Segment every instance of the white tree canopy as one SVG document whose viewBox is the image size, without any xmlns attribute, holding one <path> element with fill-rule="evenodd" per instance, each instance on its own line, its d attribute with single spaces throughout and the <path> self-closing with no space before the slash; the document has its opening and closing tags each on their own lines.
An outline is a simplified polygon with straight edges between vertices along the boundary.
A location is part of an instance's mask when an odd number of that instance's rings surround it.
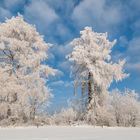
<svg viewBox="0 0 140 140">
<path fill-rule="evenodd" d="M 111 41 L 109 41 L 108 38 L 107 33 L 98 33 L 93 31 L 91 27 L 85 27 L 85 29 L 79 33 L 81 34 L 80 38 L 77 38 L 72 41 L 71 44 L 73 46 L 73 50 L 71 54 L 68 55 L 68 59 L 73 63 L 72 68 L 72 73 L 74 76 L 74 80 L 76 84 L 83 85 L 83 81 L 84 81 L 88 84 L 86 84 L 88 91 L 88 110 L 91 110 L 94 115 L 97 115 L 97 111 L 100 107 L 105 105 L 106 100 L 108 93 L 108 89 L 113 81 L 119 81 L 123 79 L 129 75 L 125 73 L 123 69 L 124 68 L 125 60 L 119 60 L 118 63 L 113 63 L 111 59 L 111 50 L 114 45 L 116 41 L 117 40 Z"/>
<path fill-rule="evenodd" d="M 90 27 L 85 27 L 85 29 L 84 30 L 80 32 L 81 36 L 82 37 L 74 39 L 71 43 L 73 47 L 73 52 L 68 56 L 69 60 L 73 62 L 73 66 L 72 67 L 73 73 L 75 76 L 76 80 L 83 79 L 87 78 L 89 72 L 91 72 L 93 76 L 93 80 L 97 85 L 101 87 L 108 88 L 113 81 L 114 80 L 118 81 L 121 80 L 127 76 L 129 76 L 123 72 L 123 67 L 125 63 L 125 60 L 119 60 L 119 62 L 117 63 L 113 63 L 111 60 L 111 55 L 110 55 L 112 47 L 113 47 L 116 41 L 110 42 L 107 38 L 107 33 L 99 33 L 92 31 L 92 28 Z"/>
<path fill-rule="evenodd" d="M 15 104 L 28 107 L 32 106 L 36 107 L 40 104 L 41 104 L 49 98 L 50 94 L 50 90 L 46 87 L 46 82 L 48 75 L 53 75 L 55 74 L 55 70 L 54 70 L 42 62 L 47 60 L 47 54 L 49 46 L 44 40 L 42 36 L 37 32 L 35 27 L 29 24 L 24 21 L 22 16 L 16 16 L 18 17 L 13 17 L 10 19 L 6 20 L 6 22 L 0 24 L 0 78 L 0 97 L 1 99 L 0 104 L 8 102 L 10 104 L 12 103 L 9 101 L 10 95 L 13 99 L 13 96 L 16 96 L 15 103 L 13 104 Z M 9 106 L 12 107 L 12 105 Z"/>
</svg>

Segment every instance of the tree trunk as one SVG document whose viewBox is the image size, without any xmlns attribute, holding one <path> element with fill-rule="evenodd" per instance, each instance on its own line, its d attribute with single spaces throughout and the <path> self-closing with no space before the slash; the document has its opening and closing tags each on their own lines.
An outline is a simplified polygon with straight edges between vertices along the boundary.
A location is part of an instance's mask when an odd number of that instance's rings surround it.
<svg viewBox="0 0 140 140">
<path fill-rule="evenodd" d="M 84 112 L 85 110 L 86 104 L 85 100 L 86 86 L 86 81 L 83 80 L 81 84 L 82 84 L 81 89 L 81 111 Z"/>
<path fill-rule="evenodd" d="M 8 107 L 7 113 L 7 117 L 8 119 L 11 115 L 12 114 L 11 111 L 10 107 Z"/>
<path fill-rule="evenodd" d="M 88 77 L 88 105 L 89 105 L 92 99 L 92 93 L 93 95 L 92 90 L 92 76 L 91 72 L 89 72 Z"/>
<path fill-rule="evenodd" d="M 35 117 L 35 113 L 36 111 L 35 107 L 32 107 L 31 110 L 30 115 L 30 119 L 34 121 Z"/>
<path fill-rule="evenodd" d="M 94 112 L 94 114 L 96 114 L 96 110 L 97 104 L 96 105 L 97 100 L 96 102 L 97 91 L 97 87 L 96 83 L 93 83 L 93 79 L 92 74 L 93 73 L 89 72 L 88 79 L 88 111 L 91 110 L 95 111 Z M 91 105 L 91 100 L 93 100 L 93 102 Z"/>
</svg>

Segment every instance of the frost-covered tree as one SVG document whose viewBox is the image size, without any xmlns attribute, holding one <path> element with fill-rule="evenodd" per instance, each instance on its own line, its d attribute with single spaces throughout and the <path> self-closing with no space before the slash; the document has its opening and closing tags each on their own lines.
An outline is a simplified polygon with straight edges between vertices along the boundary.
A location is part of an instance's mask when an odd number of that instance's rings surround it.
<svg viewBox="0 0 140 140">
<path fill-rule="evenodd" d="M 24 21 L 22 16 L 18 16 L 16 17 L 12 17 L 11 19 L 7 19 L 6 22 L 0 24 L 0 103 L 1 113 L 5 112 L 5 114 L 0 114 L 1 119 L 5 117 L 9 118 L 15 116 L 19 117 L 20 116 L 24 118 L 27 117 L 34 119 L 36 113 L 38 108 L 49 99 L 50 95 L 50 91 L 46 85 L 46 82 L 48 75 L 56 73 L 53 69 L 43 63 L 47 58 L 47 54 L 49 46 L 43 39 L 43 37 L 37 32 L 35 27 L 29 24 Z"/>
<path fill-rule="evenodd" d="M 117 88 L 115 91 L 114 89 L 111 93 L 110 99 L 111 99 L 110 105 L 112 106 L 112 114 L 114 114 L 116 121 L 117 125 L 120 126 L 131 126 L 136 127 L 134 126 L 139 125 L 140 117 L 140 105 L 138 93 L 137 93 L 133 90 L 127 89 L 124 91 L 123 92 L 118 90 Z"/>
<path fill-rule="evenodd" d="M 119 81 L 126 77 L 128 75 L 124 73 L 123 69 L 124 63 L 125 65 L 125 60 L 120 61 L 120 59 L 118 63 L 113 63 L 111 59 L 111 55 L 110 55 L 112 47 L 113 47 L 116 41 L 115 40 L 111 42 L 107 38 L 107 33 L 99 33 L 92 31 L 92 27 L 85 27 L 85 29 L 84 30 L 80 32 L 81 36 L 82 37 L 74 39 L 71 43 L 73 47 L 73 49 L 72 53 L 68 55 L 68 59 L 73 63 L 72 69 L 72 73 L 75 80 L 75 83 L 79 85 L 79 82 L 83 87 L 83 83 L 84 81 L 84 86 L 86 86 L 88 90 L 88 110 L 92 110 L 99 106 L 103 106 L 105 99 L 104 99 L 108 92 L 108 89 L 113 81 Z M 96 114 L 95 109 L 94 111 Z"/>
</svg>

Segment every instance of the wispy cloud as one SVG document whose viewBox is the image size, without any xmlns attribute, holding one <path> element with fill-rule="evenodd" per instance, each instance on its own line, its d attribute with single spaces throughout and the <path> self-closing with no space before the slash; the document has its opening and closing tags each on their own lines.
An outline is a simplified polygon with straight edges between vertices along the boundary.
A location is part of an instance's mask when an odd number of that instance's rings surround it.
<svg viewBox="0 0 140 140">
<path fill-rule="evenodd" d="M 140 73 L 140 62 L 135 62 L 137 63 L 128 63 L 126 66 L 126 68 L 133 71 L 138 73 L 139 75 Z"/>
<path fill-rule="evenodd" d="M 18 6 L 24 5 L 25 4 L 27 0 L 4 0 L 4 6 L 8 9 L 12 10 L 12 8 L 14 8 Z"/>
<path fill-rule="evenodd" d="M 0 8 L 0 20 L 5 20 L 5 18 L 8 18 L 12 16 L 10 15 L 12 15 L 10 11 L 1 7 Z"/>
<path fill-rule="evenodd" d="M 72 82 L 68 81 L 67 81 L 57 80 L 59 81 L 55 81 L 50 84 L 51 87 L 60 87 L 61 88 L 72 87 Z"/>
<path fill-rule="evenodd" d="M 40 1 L 36 0 L 32 0 L 30 4 L 29 2 L 29 5 L 26 5 L 24 11 L 24 15 L 27 20 L 33 23 L 39 27 L 40 27 L 39 30 L 40 28 L 43 32 L 47 32 L 49 25 L 53 23 L 53 22 L 59 18 L 55 12 L 54 9 L 53 9 L 50 7 L 48 5 L 45 1 L 41 0 Z"/>
<path fill-rule="evenodd" d="M 74 9 L 72 17 L 74 21 L 76 21 L 78 25 L 79 26 L 83 27 L 87 25 L 92 26 L 93 26 L 93 28 L 99 31 L 114 31 L 114 28 L 118 25 L 119 25 L 122 20 L 122 15 L 121 11 L 122 11 L 120 4 L 112 5 L 108 3 L 107 4 L 107 0 L 84 0 Z"/>
</svg>

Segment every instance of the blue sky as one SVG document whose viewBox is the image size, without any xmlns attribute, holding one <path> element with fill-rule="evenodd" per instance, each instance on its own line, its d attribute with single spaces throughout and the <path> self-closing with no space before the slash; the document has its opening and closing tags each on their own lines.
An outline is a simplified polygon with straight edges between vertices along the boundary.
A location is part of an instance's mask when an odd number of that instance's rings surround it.
<svg viewBox="0 0 140 140">
<path fill-rule="evenodd" d="M 54 95 L 54 99 L 52 99 L 52 107 L 55 109 L 59 107 L 65 106 L 68 99 L 73 97 L 73 88 L 70 76 L 70 66 L 69 62 L 64 57 L 72 50 L 68 44 L 72 39 L 79 36 L 79 32 L 86 26 L 91 26 L 95 31 L 100 32 L 108 32 L 110 40 L 117 39 L 117 43 L 112 51 L 112 57 L 114 61 L 121 59 L 126 58 L 127 62 L 125 68 L 126 72 L 130 73 L 130 77 L 118 83 L 113 83 L 110 89 L 117 88 L 121 89 L 127 88 L 134 89 L 140 93 L 140 0 L 76 0 L 0 0 L 0 20 L 2 23 L 5 19 L 5 17 L 9 18 L 13 16 L 17 15 L 18 12 L 22 14 L 27 22 L 36 25 L 37 30 L 42 34 L 47 42 L 54 44 L 54 47 L 50 49 L 49 55 L 49 59 L 47 62 L 49 65 L 60 70 L 59 74 L 55 77 L 51 78 L 48 83 L 51 88 Z"/>
</svg>

